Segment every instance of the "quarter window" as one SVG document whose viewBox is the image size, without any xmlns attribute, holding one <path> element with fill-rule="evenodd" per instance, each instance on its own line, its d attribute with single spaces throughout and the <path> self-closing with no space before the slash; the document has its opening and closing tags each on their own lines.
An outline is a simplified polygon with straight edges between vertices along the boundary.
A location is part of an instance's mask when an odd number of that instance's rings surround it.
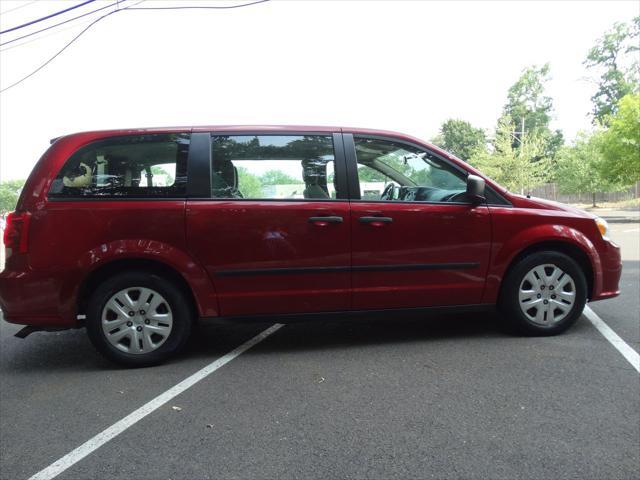
<svg viewBox="0 0 640 480">
<path fill-rule="evenodd" d="M 428 151 L 401 143 L 385 140 L 354 137 L 355 142 L 361 198 L 365 200 L 444 202 L 465 202 L 466 175 L 440 159 Z"/>
<path fill-rule="evenodd" d="M 69 158 L 52 184 L 49 196 L 55 197 L 184 197 L 186 192 L 187 168 L 187 161 L 190 134 L 151 134 L 114 137 L 92 143 L 80 149 Z"/>
<path fill-rule="evenodd" d="M 234 136 L 212 136 L 212 194 L 213 198 L 238 199 L 312 199 L 323 200 L 336 198 L 333 142 L 331 136 L 309 135 L 234 135 Z"/>
</svg>

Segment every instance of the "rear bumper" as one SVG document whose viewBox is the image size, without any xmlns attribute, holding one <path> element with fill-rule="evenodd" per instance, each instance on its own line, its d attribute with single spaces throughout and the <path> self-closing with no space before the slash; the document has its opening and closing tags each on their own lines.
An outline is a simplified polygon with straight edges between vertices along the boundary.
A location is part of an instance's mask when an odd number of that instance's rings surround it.
<svg viewBox="0 0 640 480">
<path fill-rule="evenodd" d="M 77 325 L 77 321 L 72 311 L 64 311 L 60 296 L 60 282 L 52 274 L 36 272 L 29 269 L 20 271 L 6 270 L 0 273 L 0 305 L 5 320 L 10 323 L 43 327 L 73 327 Z"/>
<path fill-rule="evenodd" d="M 596 283 L 591 301 L 603 300 L 616 297 L 620 294 L 619 283 L 622 271 L 622 263 L 620 250 L 619 246 L 614 243 L 606 240 L 603 247 L 598 249 L 601 267 L 601 275 L 600 282 Z"/>
</svg>

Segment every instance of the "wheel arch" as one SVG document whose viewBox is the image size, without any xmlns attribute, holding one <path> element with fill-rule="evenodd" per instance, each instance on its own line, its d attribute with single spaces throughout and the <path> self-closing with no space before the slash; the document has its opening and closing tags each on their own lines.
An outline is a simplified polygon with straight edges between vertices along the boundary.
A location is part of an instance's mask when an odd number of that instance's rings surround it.
<svg viewBox="0 0 640 480">
<path fill-rule="evenodd" d="M 546 240 L 531 244 L 524 248 L 513 257 L 509 263 L 503 275 L 503 279 L 507 277 L 512 268 L 522 259 L 534 253 L 545 251 L 552 251 L 562 253 L 573 259 L 577 263 L 584 274 L 587 282 L 587 298 L 591 299 L 593 295 L 595 282 L 595 274 L 591 260 L 587 252 L 576 244 L 565 240 Z M 504 282 L 502 282 L 499 295 L 501 295 L 504 286 Z"/>
<path fill-rule="evenodd" d="M 144 258 L 124 258 L 122 259 L 117 259 L 104 263 L 89 273 L 82 282 L 78 289 L 77 300 L 77 310 L 78 314 L 85 314 L 87 309 L 90 296 L 103 281 L 117 274 L 129 271 L 143 271 L 158 275 L 172 282 L 182 290 L 190 305 L 195 319 L 199 314 L 199 309 L 198 304 L 192 289 L 184 276 L 171 266 L 161 261 Z"/>
</svg>

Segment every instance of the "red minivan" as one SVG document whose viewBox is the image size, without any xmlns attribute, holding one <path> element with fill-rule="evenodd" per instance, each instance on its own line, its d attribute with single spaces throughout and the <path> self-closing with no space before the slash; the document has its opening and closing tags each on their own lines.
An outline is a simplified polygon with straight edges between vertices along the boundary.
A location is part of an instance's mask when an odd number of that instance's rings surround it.
<svg viewBox="0 0 640 480">
<path fill-rule="evenodd" d="M 377 130 L 322 127 L 225 126 L 102 131 L 73 134 L 56 139 L 33 170 L 5 229 L 6 267 L 0 275 L 0 304 L 7 322 L 29 325 L 19 333 L 85 326 L 95 347 L 113 361 L 132 366 L 155 364 L 175 353 L 185 344 L 195 319 L 276 319 L 281 322 L 305 316 L 324 318 L 338 314 L 492 308 L 498 305 L 504 319 L 526 335 L 553 335 L 565 330 L 578 319 L 586 302 L 617 296 L 621 267 L 620 249 L 608 237 L 604 220 L 569 206 L 510 193 L 461 160 L 433 146 L 405 135 Z"/>
</svg>

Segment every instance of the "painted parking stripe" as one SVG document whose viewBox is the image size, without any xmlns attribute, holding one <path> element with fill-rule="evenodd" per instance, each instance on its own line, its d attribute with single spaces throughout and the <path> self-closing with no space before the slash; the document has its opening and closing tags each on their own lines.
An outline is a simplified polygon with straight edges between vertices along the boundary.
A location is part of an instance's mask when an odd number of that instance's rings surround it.
<svg viewBox="0 0 640 480">
<path fill-rule="evenodd" d="M 614 346 L 635 369 L 640 373 L 640 355 L 631 347 L 607 325 L 589 306 L 586 306 L 583 313 L 585 316 L 606 339 Z"/>
<path fill-rule="evenodd" d="M 230 352 L 219 358 L 155 398 L 87 441 L 49 466 L 32 476 L 29 480 L 48 480 L 54 478 L 148 415 L 175 397 L 191 387 L 266 338 L 283 326 L 282 324 L 275 324 Z"/>
</svg>

